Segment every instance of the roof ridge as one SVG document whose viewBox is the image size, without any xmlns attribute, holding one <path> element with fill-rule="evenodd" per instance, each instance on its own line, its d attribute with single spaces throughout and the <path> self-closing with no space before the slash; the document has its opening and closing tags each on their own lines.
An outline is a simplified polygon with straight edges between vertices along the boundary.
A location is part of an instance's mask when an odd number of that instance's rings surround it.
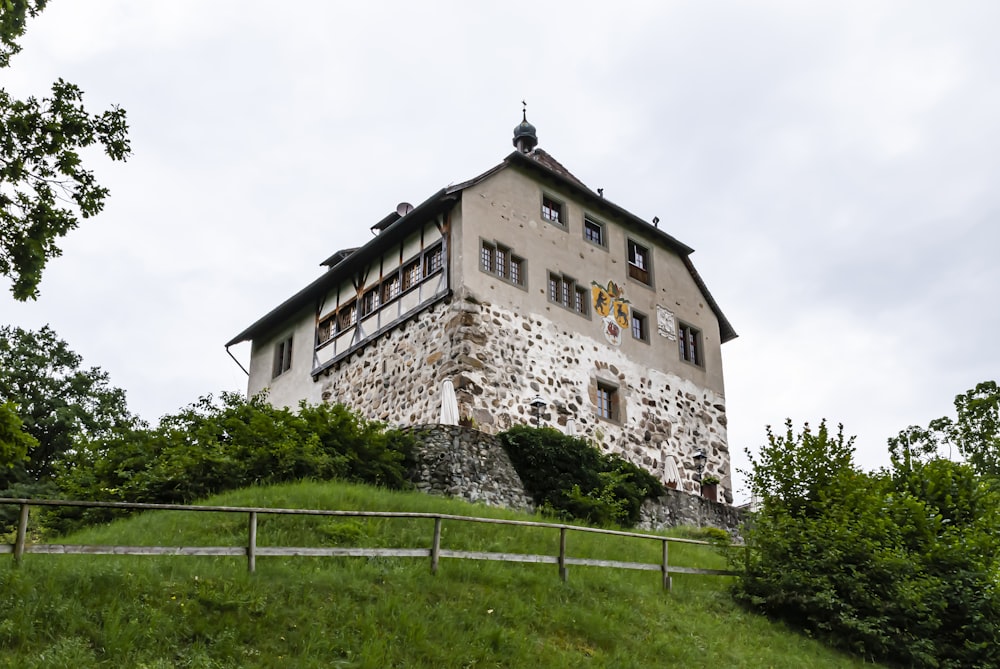
<svg viewBox="0 0 1000 669">
<path fill-rule="evenodd" d="M 583 182 L 572 173 L 559 161 L 547 152 L 540 148 L 535 148 L 528 154 L 528 157 L 556 172 L 570 179 L 582 187 L 589 189 Z"/>
</svg>

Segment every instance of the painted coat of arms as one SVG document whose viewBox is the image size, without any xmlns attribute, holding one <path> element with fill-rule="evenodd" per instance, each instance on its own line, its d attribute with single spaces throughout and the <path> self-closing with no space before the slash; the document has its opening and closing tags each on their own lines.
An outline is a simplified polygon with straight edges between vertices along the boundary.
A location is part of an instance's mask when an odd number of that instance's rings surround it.
<svg viewBox="0 0 1000 669">
<path fill-rule="evenodd" d="M 608 281 L 605 287 L 596 282 L 592 282 L 592 301 L 594 311 L 602 317 L 602 330 L 607 340 L 612 344 L 618 347 L 621 343 L 622 331 L 628 329 L 630 321 L 628 300 L 624 297 L 624 290 L 612 281 Z"/>
</svg>

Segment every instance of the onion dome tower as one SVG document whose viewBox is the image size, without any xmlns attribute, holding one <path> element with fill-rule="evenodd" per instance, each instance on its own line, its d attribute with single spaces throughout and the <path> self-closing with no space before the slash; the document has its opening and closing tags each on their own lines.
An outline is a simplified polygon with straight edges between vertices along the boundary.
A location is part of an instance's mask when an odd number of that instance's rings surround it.
<svg viewBox="0 0 1000 669">
<path fill-rule="evenodd" d="M 513 135 L 513 145 L 521 152 L 526 154 L 531 152 L 538 143 L 535 126 L 528 122 L 526 118 L 526 103 L 522 103 L 524 106 L 522 122 L 515 127 Z"/>
</svg>

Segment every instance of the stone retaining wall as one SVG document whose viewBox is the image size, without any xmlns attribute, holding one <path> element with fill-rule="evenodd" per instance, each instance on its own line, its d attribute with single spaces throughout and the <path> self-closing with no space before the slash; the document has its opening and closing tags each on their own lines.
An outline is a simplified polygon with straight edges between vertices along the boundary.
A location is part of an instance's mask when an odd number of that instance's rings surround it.
<svg viewBox="0 0 1000 669">
<path fill-rule="evenodd" d="M 674 490 L 667 490 L 665 494 L 654 500 L 646 500 L 643 504 L 637 529 L 656 530 L 680 526 L 715 527 L 726 531 L 735 538 L 741 537 L 743 515 L 737 508 L 710 500 L 701 496 L 689 494 Z"/>
<path fill-rule="evenodd" d="M 405 429 L 416 438 L 415 465 L 409 474 L 417 489 L 427 493 L 459 498 L 470 502 L 533 512 L 533 504 L 505 450 L 495 436 L 468 427 L 441 425 L 421 425 Z M 637 528 L 655 530 L 678 526 L 715 527 L 725 530 L 734 536 L 739 536 L 742 520 L 740 512 L 733 507 L 699 496 L 668 489 L 662 497 L 644 502 Z"/>
<path fill-rule="evenodd" d="M 459 498 L 470 502 L 527 511 L 534 511 L 531 499 L 525 491 L 521 480 L 507 454 L 496 437 L 466 427 L 443 425 L 420 425 L 405 430 L 417 438 L 418 446 L 415 453 L 416 464 L 409 474 L 419 491 Z"/>
</svg>

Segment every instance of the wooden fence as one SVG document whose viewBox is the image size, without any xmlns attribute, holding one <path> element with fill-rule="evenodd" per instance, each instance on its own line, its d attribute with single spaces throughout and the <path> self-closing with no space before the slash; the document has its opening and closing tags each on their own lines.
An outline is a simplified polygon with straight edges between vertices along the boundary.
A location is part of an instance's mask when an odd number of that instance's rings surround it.
<svg viewBox="0 0 1000 669">
<path fill-rule="evenodd" d="M 679 543 L 718 546 L 711 542 L 561 524 L 415 512 L 389 512 L 180 505 L 21 499 L 0 499 L 0 504 L 21 506 L 14 544 L 0 544 L 0 554 L 12 552 L 15 566 L 20 565 L 25 554 L 155 555 L 228 556 L 246 557 L 249 572 L 255 572 L 257 556 L 379 557 L 408 557 L 429 559 L 431 572 L 437 574 L 440 559 L 445 558 L 555 564 L 563 582 L 568 579 L 568 567 L 572 565 L 660 572 L 663 587 L 669 590 L 672 585 L 671 574 L 677 573 L 716 576 L 734 576 L 741 572 L 669 565 L 668 559 L 670 543 Z M 59 506 L 140 510 L 165 510 L 189 512 L 222 512 L 248 515 L 246 546 L 156 546 L 88 545 L 33 543 L 28 541 L 29 508 L 33 506 Z M 265 547 L 257 545 L 257 520 L 259 515 L 278 515 L 380 518 L 422 518 L 434 521 L 429 548 L 298 547 Z M 441 529 L 444 521 L 546 528 L 559 531 L 559 554 L 551 555 L 451 550 L 441 547 Z M 604 534 L 660 543 L 662 559 L 656 563 L 649 563 L 569 557 L 567 550 L 567 535 L 571 532 Z"/>
</svg>

